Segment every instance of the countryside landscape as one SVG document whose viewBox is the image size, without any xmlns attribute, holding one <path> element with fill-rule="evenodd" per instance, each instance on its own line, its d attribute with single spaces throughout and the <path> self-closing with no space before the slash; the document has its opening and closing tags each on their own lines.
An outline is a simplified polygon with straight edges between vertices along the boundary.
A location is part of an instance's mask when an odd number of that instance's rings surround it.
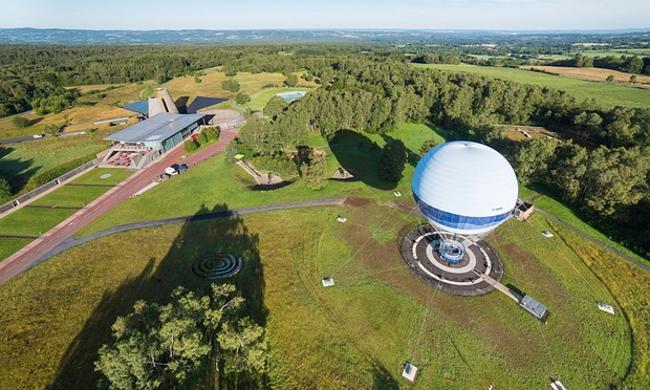
<svg viewBox="0 0 650 390">
<path fill-rule="evenodd" d="M 574 18 L 545 19 L 551 5 L 537 0 L 523 4 L 501 1 L 370 4 L 365 1 L 297 6 L 286 4 L 227 5 L 228 20 L 216 21 L 219 7 L 203 1 L 190 11 L 188 5 L 142 2 L 119 20 L 110 6 L 66 0 L 57 6 L 35 1 L 9 5 L 0 25 L 0 388 L 7 389 L 648 389 L 650 382 L 650 28 L 642 16 L 649 6 L 632 0 L 606 18 L 600 2 Z M 586 4 L 577 0 L 556 6 L 567 13 Z M 500 14 L 478 25 L 478 16 Z M 493 25 L 523 19 L 528 24 Z"/>
</svg>

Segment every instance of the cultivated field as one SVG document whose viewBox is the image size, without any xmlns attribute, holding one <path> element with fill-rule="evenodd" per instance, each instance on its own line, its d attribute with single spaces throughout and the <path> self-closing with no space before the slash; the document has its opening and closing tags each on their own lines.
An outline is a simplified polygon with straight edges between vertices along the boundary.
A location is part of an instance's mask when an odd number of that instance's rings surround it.
<svg viewBox="0 0 650 390">
<path fill-rule="evenodd" d="M 597 81 L 605 81 L 606 78 L 611 75 L 614 77 L 614 81 L 630 85 L 629 79 L 632 74 L 608 69 L 589 67 L 583 67 L 579 68 L 573 67 L 545 66 L 527 66 L 522 69 L 534 69 L 565 76 L 584 80 Z M 650 85 L 650 76 L 644 75 L 635 75 L 637 79 L 636 83 Z"/>
<path fill-rule="evenodd" d="M 489 77 L 548 87 L 563 90 L 581 100 L 596 99 L 596 101 L 605 106 L 613 106 L 620 105 L 625 106 L 650 108 L 650 90 L 619 85 L 588 81 L 518 69 L 499 67 L 488 67 L 467 65 L 433 64 L 429 65 L 413 64 L 418 67 L 438 69 L 445 71 L 474 73 Z"/>
</svg>

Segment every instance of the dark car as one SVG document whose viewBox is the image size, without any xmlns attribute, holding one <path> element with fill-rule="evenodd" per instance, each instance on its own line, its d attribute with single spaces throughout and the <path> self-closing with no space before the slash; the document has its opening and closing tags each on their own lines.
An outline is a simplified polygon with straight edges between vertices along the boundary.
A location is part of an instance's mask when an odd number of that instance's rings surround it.
<svg viewBox="0 0 650 390">
<path fill-rule="evenodd" d="M 187 164 L 179 164 L 181 165 L 176 165 L 176 170 L 180 173 L 186 172 L 189 168 Z"/>
</svg>

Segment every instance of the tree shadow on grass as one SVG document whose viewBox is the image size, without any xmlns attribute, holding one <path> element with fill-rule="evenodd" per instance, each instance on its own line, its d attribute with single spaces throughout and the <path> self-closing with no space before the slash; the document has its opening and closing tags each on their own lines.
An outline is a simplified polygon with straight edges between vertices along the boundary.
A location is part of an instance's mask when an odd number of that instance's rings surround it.
<svg viewBox="0 0 650 390">
<path fill-rule="evenodd" d="M 376 362 L 372 371 L 372 380 L 373 378 L 372 387 L 373 390 L 388 390 L 399 389 L 399 384 L 387 369 L 382 365 Z"/>
<path fill-rule="evenodd" d="M 231 213 L 225 205 L 219 205 L 210 210 L 203 206 L 184 224 L 164 258 L 157 263 L 155 258 L 150 258 L 140 274 L 126 280 L 115 290 L 106 292 L 79 333 L 70 344 L 59 365 L 55 378 L 49 388 L 54 389 L 80 389 L 95 388 L 100 377 L 94 370 L 94 363 L 98 358 L 98 351 L 101 346 L 112 342 L 111 327 L 117 317 L 128 314 L 136 301 L 143 300 L 165 304 L 174 288 L 181 286 L 203 293 L 208 293 L 210 283 L 234 283 L 246 301 L 243 312 L 260 325 L 265 326 L 268 313 L 264 303 L 264 280 L 263 267 L 259 256 L 257 235 L 251 234 L 241 218 Z M 243 259 L 243 267 L 237 275 L 216 281 L 210 281 L 193 273 L 193 264 L 215 253 L 228 253 Z M 209 219 L 210 215 L 220 217 L 215 219 Z M 93 259 L 93 261 L 111 261 L 102 259 Z"/>
<path fill-rule="evenodd" d="M 37 168 L 33 167 L 34 162 L 33 159 L 24 160 L 6 157 L 16 149 L 9 147 L 0 147 L 0 176 L 6 179 L 10 184 L 12 193 L 15 194 L 21 191 L 28 182 L 31 177 L 35 175 L 38 170 Z"/>
<path fill-rule="evenodd" d="M 378 169 L 379 163 L 382 153 L 382 148 L 374 142 L 362 134 L 351 130 L 339 130 L 329 142 L 329 146 L 342 168 L 351 173 L 357 179 L 374 188 L 382 190 L 390 190 L 396 188 L 396 183 L 385 181 L 379 177 Z"/>
</svg>

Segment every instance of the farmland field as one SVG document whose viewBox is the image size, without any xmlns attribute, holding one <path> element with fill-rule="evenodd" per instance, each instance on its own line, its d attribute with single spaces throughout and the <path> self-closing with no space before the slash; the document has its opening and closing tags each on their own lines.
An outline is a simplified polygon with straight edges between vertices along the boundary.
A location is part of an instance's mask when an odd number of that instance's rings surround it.
<svg viewBox="0 0 650 390">
<path fill-rule="evenodd" d="M 528 66 L 523 69 L 535 69 L 558 74 L 564 76 L 585 80 L 598 81 L 604 81 L 609 75 L 613 76 L 615 81 L 628 84 L 629 87 L 629 79 L 632 74 L 608 69 L 589 67 L 583 67 L 579 68 L 573 67 L 545 66 Z M 642 75 L 635 75 L 639 84 L 650 84 L 650 76 Z"/>
<path fill-rule="evenodd" d="M 488 67 L 468 65 L 432 64 L 428 65 L 414 64 L 414 66 L 454 72 L 464 72 L 482 75 L 488 77 L 548 87 L 563 90 L 580 100 L 587 100 L 593 98 L 599 103 L 609 107 L 619 105 L 625 106 L 650 108 L 650 90 L 575 79 L 519 69 L 499 67 Z"/>
</svg>

